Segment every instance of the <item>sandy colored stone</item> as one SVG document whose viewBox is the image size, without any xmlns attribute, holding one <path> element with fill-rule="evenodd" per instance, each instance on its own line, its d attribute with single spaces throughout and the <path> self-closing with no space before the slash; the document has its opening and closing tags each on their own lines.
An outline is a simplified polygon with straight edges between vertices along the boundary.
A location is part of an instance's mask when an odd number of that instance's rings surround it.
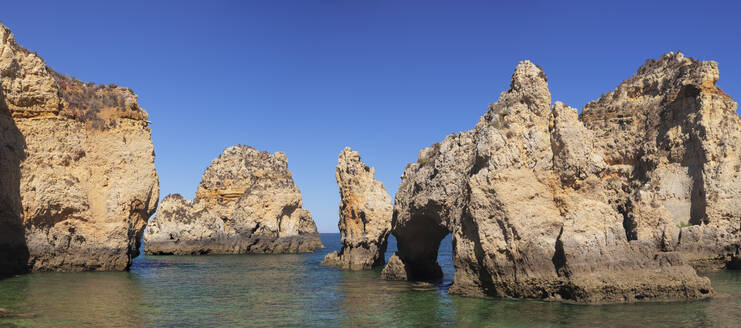
<svg viewBox="0 0 741 328">
<path fill-rule="evenodd" d="M 616 92 L 586 106 L 582 114 L 558 101 L 552 106 L 546 77 L 540 68 L 525 60 L 514 71 L 510 89 L 502 94 L 472 130 L 448 136 L 445 140 L 421 151 L 417 162 L 406 166 L 394 205 L 393 230 L 399 249 L 381 274 L 387 280 L 437 280 L 443 275 L 436 260 L 440 240 L 452 233 L 455 277 L 449 292 L 460 295 L 526 298 L 592 303 L 609 303 L 701 299 L 714 294 L 708 278 L 699 277 L 689 263 L 721 258 L 729 264 L 739 244 L 739 188 L 728 167 L 739 161 L 735 138 L 740 125 L 734 102 L 713 85 L 718 78 L 714 63 L 702 63 L 684 58 L 681 54 L 667 54 L 658 61 L 648 61 L 635 77 L 623 83 Z M 709 162 L 691 141 L 702 139 L 702 146 L 712 150 L 720 164 L 711 168 L 720 177 L 713 182 L 723 206 L 717 206 L 715 220 L 708 210 L 689 228 L 670 218 L 678 210 L 665 202 L 671 192 L 655 193 L 661 178 L 651 179 L 654 174 L 670 178 L 662 180 L 685 198 L 691 198 L 687 173 L 668 164 L 664 170 L 660 162 L 671 162 L 674 155 L 705 166 Z M 678 86 L 705 91 L 685 93 L 674 89 Z M 647 116 L 665 118 L 644 126 Z M 667 142 L 665 136 L 674 128 L 676 136 Z M 648 84 L 638 88 L 625 86 L 637 82 Z M 704 130 L 703 138 L 689 136 Z M 699 117 L 709 119 L 698 127 Z M 697 243 L 686 240 L 689 233 Z M 659 149 L 672 146 L 662 154 Z M 712 234 L 722 228 L 724 234 Z"/>
<path fill-rule="evenodd" d="M 132 258 L 138 255 L 139 240 L 149 217 L 156 208 L 159 191 L 158 177 L 154 165 L 154 153 L 146 112 L 138 106 L 136 95 L 128 88 L 87 83 L 56 73 L 37 55 L 19 46 L 8 29 L 0 24 L 0 84 L 2 88 L 0 103 L 0 219 L 0 272 L 50 271 L 123 270 L 130 266 Z"/>
<path fill-rule="evenodd" d="M 227 148 L 204 172 L 194 200 L 190 201 L 177 194 L 168 195 L 161 203 L 144 236 L 145 253 L 156 255 L 237 254 L 248 253 L 286 253 L 309 252 L 323 247 L 314 222 L 309 211 L 303 209 L 301 195 L 288 168 L 285 154 L 278 152 L 272 154 L 259 151 L 251 147 L 239 145 Z"/>
<path fill-rule="evenodd" d="M 339 186 L 341 199 L 339 213 L 340 219 L 338 225 L 342 240 L 342 247 L 339 252 L 335 251 L 326 255 L 323 264 L 351 270 L 365 270 L 385 264 L 385 253 L 387 245 L 387 238 L 391 231 L 392 201 L 382 183 L 374 179 L 374 169 L 363 163 L 358 153 L 347 147 L 339 155 L 336 170 L 336 180 Z"/>
<path fill-rule="evenodd" d="M 715 84 L 719 78 L 718 63 L 710 61 L 701 62 L 677 53 L 669 53 L 656 60 L 650 60 L 638 70 L 638 74 L 619 85 L 616 90 L 585 106 L 582 115 L 583 123 L 598 136 L 598 150 L 609 164 L 606 174 L 612 180 L 607 185 L 611 201 L 624 217 L 629 239 L 649 242 L 662 249 L 679 251 L 690 264 L 703 271 L 710 271 L 728 267 L 737 267 L 741 245 L 741 152 L 741 119 L 736 112 L 737 103 Z"/>
</svg>

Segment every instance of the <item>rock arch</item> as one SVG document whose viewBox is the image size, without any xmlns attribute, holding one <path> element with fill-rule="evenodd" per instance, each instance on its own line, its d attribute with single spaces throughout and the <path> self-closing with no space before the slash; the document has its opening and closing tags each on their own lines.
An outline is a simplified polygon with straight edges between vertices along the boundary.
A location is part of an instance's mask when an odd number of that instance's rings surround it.
<svg viewBox="0 0 741 328">
<path fill-rule="evenodd" d="M 398 241 L 398 252 L 392 256 L 382 274 L 385 279 L 408 280 L 433 280 L 442 276 L 436 260 L 438 245 L 448 232 L 452 234 L 455 278 L 449 292 L 461 295 L 517 297 L 596 303 L 613 303 L 704 298 L 713 294 L 709 280 L 700 277 L 684 260 L 693 257 L 733 257 L 732 249 L 738 249 L 740 209 L 729 203 L 735 189 L 730 167 L 739 160 L 735 140 L 741 136 L 741 121 L 733 105 L 716 90 L 717 68 L 715 63 L 699 62 L 672 52 L 641 67 L 638 76 L 624 82 L 615 91 L 586 106 L 582 114 L 558 101 L 552 106 L 545 73 L 529 61 L 520 62 L 514 72 L 510 89 L 502 94 L 472 130 L 448 136 L 445 140 L 421 151 L 417 162 L 406 166 L 395 200 L 392 233 Z M 695 137 L 687 143 L 676 143 L 677 150 L 688 154 L 700 146 L 704 153 L 702 158 L 681 159 L 683 164 L 691 163 L 694 184 L 690 185 L 694 227 L 675 226 L 656 186 L 664 174 L 660 169 L 673 161 L 661 148 L 660 133 L 676 139 L 678 134 L 661 130 L 661 112 L 684 111 L 675 118 L 685 131 L 692 131 Z M 714 177 L 695 169 L 708 163 L 720 144 L 722 153 L 734 155 L 724 163 L 711 163 L 720 174 Z M 672 103 L 687 85 L 693 85 L 698 92 Z M 703 245 L 701 240 L 717 240 L 719 245 Z M 706 127 L 711 123 L 721 127 L 724 133 Z M 710 140 L 703 130 L 718 133 Z"/>
</svg>

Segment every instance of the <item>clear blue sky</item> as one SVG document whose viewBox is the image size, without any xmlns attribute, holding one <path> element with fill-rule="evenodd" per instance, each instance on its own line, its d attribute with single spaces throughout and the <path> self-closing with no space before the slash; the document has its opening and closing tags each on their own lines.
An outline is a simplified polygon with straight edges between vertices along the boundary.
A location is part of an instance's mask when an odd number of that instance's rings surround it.
<svg viewBox="0 0 741 328">
<path fill-rule="evenodd" d="M 463 1 L 91 1 L 5 1 L 1 7 L 0 20 L 12 29 L 21 45 L 38 52 L 55 70 L 84 80 L 130 86 L 139 96 L 140 104 L 149 112 L 163 197 L 174 191 L 192 198 L 203 171 L 226 146 L 245 143 L 261 150 L 286 152 L 296 182 L 304 195 L 304 207 L 311 210 L 321 232 L 337 232 L 339 195 L 334 176 L 337 154 L 347 145 L 360 152 L 393 196 L 405 164 L 415 161 L 419 150 L 454 132 L 468 130 L 508 86 L 513 69 L 519 60 L 529 59 L 544 67 L 554 99 L 579 108 L 629 78 L 644 61 L 678 49 L 692 57 L 720 62 L 720 85 L 730 96 L 741 97 L 741 31 L 739 6 L 716 1 L 589 1 L 565 5 L 550 1 L 467 2 Z"/>
</svg>

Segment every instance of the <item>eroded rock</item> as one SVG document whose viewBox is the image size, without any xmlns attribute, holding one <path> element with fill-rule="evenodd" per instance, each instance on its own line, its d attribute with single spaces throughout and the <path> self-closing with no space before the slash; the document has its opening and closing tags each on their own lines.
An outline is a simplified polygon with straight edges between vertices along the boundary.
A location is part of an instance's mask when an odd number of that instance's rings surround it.
<svg viewBox="0 0 741 328">
<path fill-rule="evenodd" d="M 639 69 L 638 75 L 620 85 L 617 90 L 586 106 L 580 118 L 576 110 L 558 102 L 552 107 L 545 74 L 529 61 L 519 63 L 513 75 L 511 87 L 489 109 L 473 130 L 456 134 L 420 152 L 419 159 L 405 169 L 394 206 L 393 232 L 399 248 L 381 275 L 386 279 L 435 280 L 443 275 L 436 261 L 439 243 L 447 234 L 452 233 L 455 273 L 451 294 L 563 300 L 587 303 L 613 303 L 647 301 L 699 299 L 713 295 L 709 280 L 698 276 L 689 263 L 708 261 L 729 262 L 739 245 L 740 190 L 732 168 L 740 161 L 736 146 L 741 126 L 734 102 L 714 85 L 718 75 L 715 63 L 701 63 L 677 54 L 668 54 L 657 61 L 650 61 Z M 700 188 L 692 165 L 700 165 L 705 186 Z M 691 204 L 694 198 L 705 199 L 703 212 Z M 685 221 L 678 221 L 671 215 L 681 212 Z M 685 201 L 678 208 L 669 199 Z"/>
<path fill-rule="evenodd" d="M 382 183 L 374 179 L 374 169 L 363 163 L 358 153 L 346 147 L 339 155 L 336 170 L 336 179 L 340 189 L 341 200 L 339 213 L 340 219 L 338 226 L 341 234 L 342 242 L 342 250 L 328 253 L 322 264 L 353 270 L 365 270 L 385 264 L 384 256 L 387 245 L 387 238 L 391 230 L 392 202 Z"/>
<path fill-rule="evenodd" d="M 145 111 L 138 106 L 137 97 L 130 89 L 112 85 L 106 86 L 85 83 L 55 72 L 36 54 L 19 46 L 11 32 L 4 26 L 0 26 L 0 129 L 0 275 L 16 272 L 39 271 L 125 270 L 138 253 L 139 241 L 149 216 L 155 211 L 159 194 L 159 185 L 154 163 L 154 152 Z"/>
<path fill-rule="evenodd" d="M 650 60 L 638 70 L 637 75 L 619 85 L 616 90 L 585 106 L 581 120 L 597 137 L 599 151 L 609 164 L 605 175 L 612 179 L 608 185 L 610 200 L 624 216 L 628 238 L 649 242 L 658 248 L 678 251 L 696 268 L 705 271 L 731 266 L 741 247 L 741 154 L 739 150 L 741 139 L 741 120 L 736 112 L 737 103 L 716 85 L 719 78 L 718 64 L 714 62 L 702 62 L 686 57 L 680 53 L 669 53 L 656 60 Z"/>
<path fill-rule="evenodd" d="M 278 152 L 272 155 L 247 146 L 238 145 L 227 148 L 205 171 L 193 202 L 177 194 L 168 195 L 161 203 L 155 217 L 150 221 L 144 237 L 145 253 L 159 255 L 269 253 L 285 253 L 308 252 L 323 247 L 314 222 L 309 211 L 303 209 L 301 195 L 288 168 L 285 154 Z"/>
</svg>

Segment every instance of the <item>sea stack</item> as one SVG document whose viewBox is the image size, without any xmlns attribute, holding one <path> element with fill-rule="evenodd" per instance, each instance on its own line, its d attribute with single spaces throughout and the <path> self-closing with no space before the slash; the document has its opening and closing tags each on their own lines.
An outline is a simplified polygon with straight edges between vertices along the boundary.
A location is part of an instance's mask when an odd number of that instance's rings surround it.
<svg viewBox="0 0 741 328">
<path fill-rule="evenodd" d="M 0 275 L 37 271 L 124 270 L 130 266 L 132 258 L 138 255 L 139 241 L 148 219 L 157 206 L 159 187 L 147 113 L 137 104 L 137 97 L 130 89 L 113 85 L 106 86 L 83 82 L 55 72 L 37 54 L 19 46 L 10 30 L 0 24 L 0 224 Z"/>
<path fill-rule="evenodd" d="M 341 200 L 339 212 L 340 219 L 338 225 L 341 234 L 342 242 L 342 250 L 329 253 L 324 259 L 323 264 L 350 270 L 365 270 L 386 264 L 384 256 L 387 245 L 387 238 L 391 230 L 392 202 L 382 183 L 374 179 L 374 169 L 363 163 L 358 153 L 346 147 L 339 155 L 336 170 L 336 180 L 339 186 Z"/>
<path fill-rule="evenodd" d="M 154 218 L 150 221 L 144 237 L 146 254 L 161 255 L 236 254 L 251 253 L 288 253 L 309 252 L 323 247 L 315 224 L 309 211 L 302 208 L 302 198 L 299 190 L 295 185 L 284 153 L 278 152 L 272 154 L 259 151 L 249 146 L 237 145 L 225 149 L 204 172 L 194 200 L 190 201 L 177 194 L 168 195 L 161 203 Z"/>
<path fill-rule="evenodd" d="M 520 62 L 513 75 L 511 86 L 483 116 L 473 130 L 455 134 L 421 151 L 417 162 L 406 167 L 394 205 L 393 230 L 399 249 L 381 274 L 385 279 L 434 280 L 443 276 L 436 260 L 438 247 L 445 235 L 452 233 L 455 273 L 451 294 L 561 300 L 583 303 L 614 303 L 702 299 L 714 294 L 708 278 L 699 277 L 688 263 L 704 269 L 736 266 L 741 235 L 741 181 L 738 177 L 741 124 L 734 101 L 715 85 L 719 75 L 716 63 L 695 61 L 678 53 L 669 53 L 640 67 L 637 75 L 619 85 L 617 89 L 585 107 L 582 114 L 562 103 L 552 104 L 545 73 L 529 61 Z"/>
</svg>

